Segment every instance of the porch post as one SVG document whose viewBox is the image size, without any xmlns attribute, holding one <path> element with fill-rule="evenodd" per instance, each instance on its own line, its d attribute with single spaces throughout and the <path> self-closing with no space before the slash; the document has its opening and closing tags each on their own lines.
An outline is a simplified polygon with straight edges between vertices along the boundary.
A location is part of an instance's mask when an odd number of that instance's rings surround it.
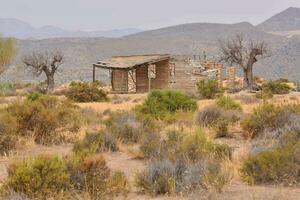
<svg viewBox="0 0 300 200">
<path fill-rule="evenodd" d="M 95 82 L 95 66 L 93 64 L 93 82 Z"/>
</svg>

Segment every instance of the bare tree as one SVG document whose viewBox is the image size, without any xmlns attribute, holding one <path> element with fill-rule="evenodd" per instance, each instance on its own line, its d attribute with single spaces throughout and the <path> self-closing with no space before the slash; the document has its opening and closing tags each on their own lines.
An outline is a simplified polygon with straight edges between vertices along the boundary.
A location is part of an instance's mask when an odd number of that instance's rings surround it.
<svg viewBox="0 0 300 200">
<path fill-rule="evenodd" d="M 243 70 L 244 74 L 244 78 L 246 85 L 248 89 L 254 89 L 257 87 L 256 86 L 253 79 L 253 68 L 254 64 L 259 60 L 257 59 L 265 57 L 268 55 L 269 51 L 265 42 L 264 41 L 255 43 L 252 39 L 249 39 L 246 43 L 242 34 L 237 34 L 235 37 L 230 40 L 226 42 L 222 41 L 220 42 L 221 60 L 231 65 L 235 64 L 240 66 Z"/>
<path fill-rule="evenodd" d="M 43 73 L 44 73 L 47 79 L 46 78 L 47 88 L 47 92 L 49 92 L 53 90 L 55 85 L 54 76 L 57 71 L 59 67 L 63 62 L 64 58 L 63 54 L 60 52 L 53 52 L 51 53 L 47 52 L 43 53 L 37 52 L 33 52 L 32 54 L 24 56 L 23 59 L 23 63 L 32 71 L 34 75 L 39 76 Z"/>
</svg>

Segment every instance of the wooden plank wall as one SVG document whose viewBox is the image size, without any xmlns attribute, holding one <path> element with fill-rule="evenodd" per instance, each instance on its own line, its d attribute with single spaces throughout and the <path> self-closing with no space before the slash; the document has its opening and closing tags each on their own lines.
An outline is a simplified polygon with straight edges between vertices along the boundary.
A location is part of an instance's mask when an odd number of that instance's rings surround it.
<svg viewBox="0 0 300 200">
<path fill-rule="evenodd" d="M 196 90 L 196 84 L 199 80 L 206 79 L 204 78 L 206 77 L 194 74 L 193 73 L 193 68 L 191 65 L 190 66 L 186 60 L 177 60 L 172 63 L 175 65 L 175 81 L 174 83 L 170 83 L 170 88 L 175 89 L 182 90 L 190 92 L 195 92 Z"/>
<path fill-rule="evenodd" d="M 141 66 L 136 69 L 136 92 L 139 93 L 144 93 L 148 92 L 148 67 L 146 66 Z"/>
<path fill-rule="evenodd" d="M 118 70 L 114 69 L 112 72 L 112 88 L 113 92 L 122 93 L 127 93 L 128 91 L 128 72 L 124 70 Z"/>
<path fill-rule="evenodd" d="M 165 60 L 167 61 L 162 61 L 155 64 L 156 66 L 156 78 L 151 80 L 151 88 L 154 89 L 163 89 L 168 87 L 169 81 L 169 73 L 170 75 L 169 68 L 169 60 Z"/>
</svg>

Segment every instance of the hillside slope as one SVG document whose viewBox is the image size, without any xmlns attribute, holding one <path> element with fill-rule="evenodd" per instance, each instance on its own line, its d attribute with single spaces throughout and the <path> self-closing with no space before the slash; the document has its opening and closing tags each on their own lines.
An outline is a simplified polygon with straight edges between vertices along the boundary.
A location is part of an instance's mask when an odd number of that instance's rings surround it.
<svg viewBox="0 0 300 200">
<path fill-rule="evenodd" d="M 275 15 L 269 19 L 262 23 L 257 26 L 258 29 L 266 32 L 270 32 L 287 31 L 291 31 L 300 30 L 300 8 L 291 7 L 278 14 Z"/>
</svg>

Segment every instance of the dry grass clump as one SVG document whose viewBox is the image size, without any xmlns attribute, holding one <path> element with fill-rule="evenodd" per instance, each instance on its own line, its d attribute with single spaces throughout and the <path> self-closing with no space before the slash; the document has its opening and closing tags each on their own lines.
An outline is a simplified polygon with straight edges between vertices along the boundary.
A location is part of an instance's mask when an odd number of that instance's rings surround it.
<svg viewBox="0 0 300 200">
<path fill-rule="evenodd" d="M 15 118 L 4 112 L 1 112 L 0 115 L 0 155 L 7 155 L 11 149 L 14 149 L 17 143 L 17 136 L 15 127 L 17 126 L 17 122 L 16 122 Z"/>
<path fill-rule="evenodd" d="M 116 111 L 118 112 L 113 112 L 109 113 L 108 119 L 104 122 L 106 128 L 105 130 L 109 133 L 113 135 L 121 141 L 125 143 L 136 143 L 140 141 L 141 141 L 143 135 L 149 132 L 154 132 L 159 130 L 160 128 L 161 127 L 157 126 L 155 120 L 149 117 L 141 115 L 137 115 L 135 112 L 127 111 Z"/>
<path fill-rule="evenodd" d="M 241 94 L 242 95 L 237 95 L 236 94 L 235 99 L 240 101 L 241 103 L 246 104 L 254 104 L 259 103 L 259 101 L 256 97 L 251 95 Z"/>
<path fill-rule="evenodd" d="M 45 145 L 56 144 L 69 141 L 70 136 L 66 137 L 65 133 L 76 133 L 82 124 L 82 120 L 77 107 L 68 101 L 62 101 L 55 97 L 45 95 L 35 98 L 31 98 L 21 101 L 14 102 L 8 105 L 8 107 L 2 109 L 0 116 L 1 120 L 0 125 L 0 138 L 1 146 L 0 150 L 1 154 L 6 153 L 13 148 L 20 137 L 33 137 L 36 143 Z"/>
<path fill-rule="evenodd" d="M 243 119 L 243 113 L 239 110 L 230 110 L 217 106 L 209 106 L 200 111 L 199 112 L 196 117 L 196 124 L 202 126 L 200 127 L 205 127 L 214 128 L 215 130 L 215 137 L 219 138 L 220 137 L 227 137 L 229 134 L 229 126 L 234 124 L 238 122 L 242 117 Z"/>
<path fill-rule="evenodd" d="M 17 102 L 13 103 L 4 111 L 8 113 L 8 115 L 15 119 L 16 123 L 15 129 L 18 135 L 25 136 L 29 136 L 33 135 L 36 142 L 40 144 L 56 144 L 64 141 L 64 137 L 60 133 L 67 131 L 70 132 L 77 132 L 81 124 L 81 119 L 79 115 L 78 108 L 74 105 L 68 101 L 61 101 L 55 97 L 49 96 L 44 95 L 33 101 L 31 100 L 27 100 L 23 102 Z"/>
<path fill-rule="evenodd" d="M 140 148 L 145 157 L 151 159 L 147 169 L 137 175 L 136 183 L 142 192 L 148 193 L 156 195 L 163 194 L 186 193 L 200 188 L 205 189 L 212 188 L 221 191 L 224 186 L 230 181 L 229 173 L 223 173 L 221 164 L 223 161 L 231 158 L 231 148 L 226 145 L 215 144 L 208 140 L 200 129 L 193 134 L 183 134 L 177 131 L 171 131 L 167 133 L 167 137 L 164 139 L 155 134 L 149 134 Z"/>
<path fill-rule="evenodd" d="M 269 81 L 266 83 L 262 85 L 262 87 L 264 91 L 268 91 L 272 93 L 273 94 L 287 94 L 291 91 L 291 87 L 286 83 L 289 81 L 285 80 L 279 79 L 281 80 Z"/>
<path fill-rule="evenodd" d="M 76 102 L 103 102 L 108 101 L 108 98 L 106 92 L 100 88 L 102 86 L 97 83 L 76 82 L 74 82 L 70 83 L 70 87 L 66 94 L 67 98 Z"/>
<path fill-rule="evenodd" d="M 242 110 L 242 109 L 241 105 L 232 98 L 229 96 L 221 96 L 216 99 L 216 105 L 227 110 Z"/>
<path fill-rule="evenodd" d="M 85 154 L 85 153 L 89 154 L 93 154 L 100 153 L 106 151 L 116 151 L 118 150 L 117 141 L 114 135 L 106 133 L 107 132 L 101 131 L 100 132 L 94 133 L 87 133 L 84 139 L 74 144 L 73 151 L 77 154 Z"/>
<path fill-rule="evenodd" d="M 250 184 L 262 184 L 267 183 L 278 184 L 295 185 L 300 185 L 300 159 L 299 155 L 300 149 L 300 139 L 299 135 L 298 137 L 293 139 L 293 143 L 289 142 L 283 146 L 279 146 L 267 151 L 263 151 L 257 154 L 252 155 L 247 159 L 244 162 L 241 169 L 241 173 L 244 180 Z"/>
<path fill-rule="evenodd" d="M 299 106 L 289 106 L 291 105 L 283 106 L 277 106 L 273 104 L 266 103 L 253 110 L 252 114 L 243 120 L 241 124 L 244 131 L 244 137 L 249 138 L 254 138 L 260 136 L 263 132 L 268 131 L 273 131 L 273 132 L 283 127 L 289 123 L 290 123 L 290 117 L 294 115 L 299 115 Z"/>
<path fill-rule="evenodd" d="M 136 184 L 140 190 L 144 193 L 155 195 L 186 194 L 193 191 L 203 189 L 207 190 L 212 187 L 218 192 L 222 191 L 223 187 L 229 183 L 231 179 L 231 175 L 228 171 L 224 172 L 221 170 L 221 166 L 218 162 L 210 160 L 202 160 L 201 162 L 193 163 L 189 163 L 181 160 L 173 161 L 167 159 L 165 160 L 156 160 L 151 162 L 146 169 L 146 170 L 138 174 L 136 178 Z"/>
</svg>

